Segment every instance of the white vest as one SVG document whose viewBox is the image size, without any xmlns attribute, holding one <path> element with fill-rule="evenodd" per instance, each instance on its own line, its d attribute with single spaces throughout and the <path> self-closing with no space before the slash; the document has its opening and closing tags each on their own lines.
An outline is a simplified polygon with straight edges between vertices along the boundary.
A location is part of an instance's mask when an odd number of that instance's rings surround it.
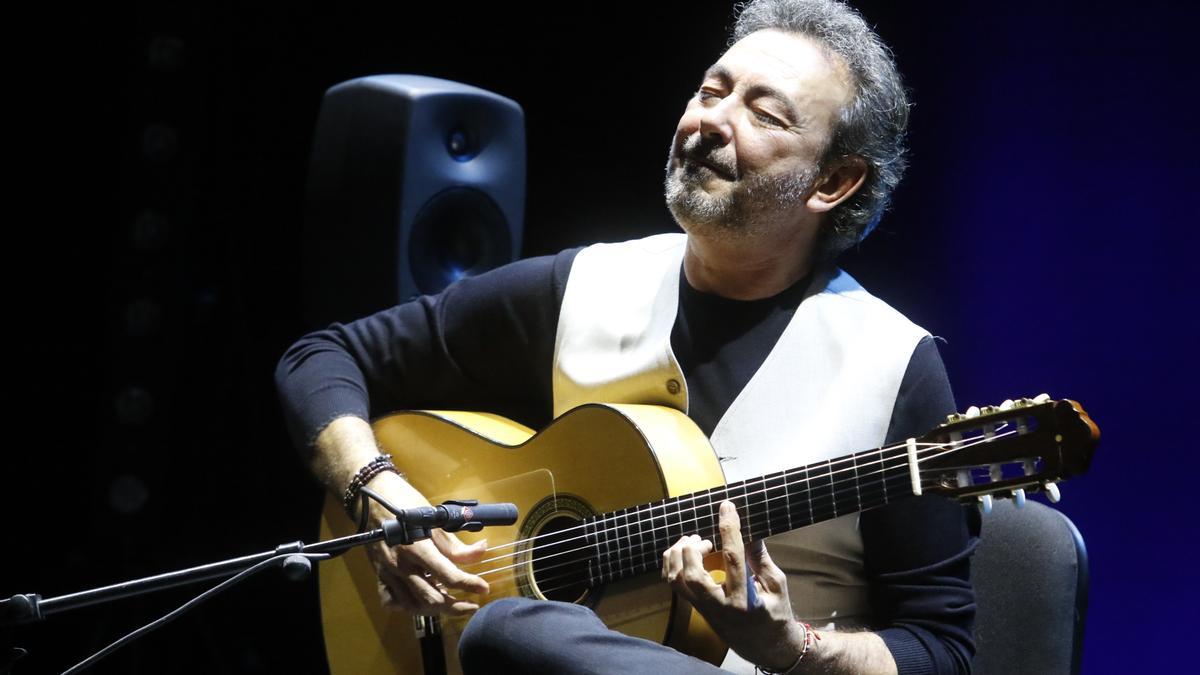
<svg viewBox="0 0 1200 675">
<path fill-rule="evenodd" d="M 835 268 L 818 274 L 771 352 L 719 421 L 710 439 L 730 483 L 883 445 L 900 384 L 915 347 L 927 333 L 861 287 L 847 273 Z M 592 245 L 576 255 L 568 280 L 557 326 L 553 380 L 554 416 L 586 402 L 651 403 L 687 411 L 687 385 L 669 343 L 678 307 L 680 271 L 687 238 L 681 234 L 664 234 L 624 243 Z M 848 620 L 866 624 L 870 616 L 857 513 L 771 538 L 769 547 L 774 560 L 789 576 L 789 594 L 798 616 L 821 626 Z"/>
</svg>

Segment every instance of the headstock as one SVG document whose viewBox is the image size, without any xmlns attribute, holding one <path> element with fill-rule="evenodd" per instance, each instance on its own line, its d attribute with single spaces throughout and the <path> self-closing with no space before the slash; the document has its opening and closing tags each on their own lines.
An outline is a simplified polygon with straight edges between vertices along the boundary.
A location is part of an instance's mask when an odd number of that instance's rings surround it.
<svg viewBox="0 0 1200 675">
<path fill-rule="evenodd" d="M 916 441 L 923 448 L 919 463 L 924 491 L 936 492 L 965 501 L 980 500 L 985 511 L 990 510 L 992 497 L 1012 497 L 1022 506 L 1026 491 L 1045 491 L 1052 502 L 1059 499 L 1056 482 L 1084 473 L 1090 464 L 1100 435 L 1099 429 L 1077 402 L 1068 399 L 1054 400 L 1043 394 L 1036 398 L 1005 401 L 1002 405 L 968 409 L 965 413 L 950 415 L 947 421 Z"/>
</svg>

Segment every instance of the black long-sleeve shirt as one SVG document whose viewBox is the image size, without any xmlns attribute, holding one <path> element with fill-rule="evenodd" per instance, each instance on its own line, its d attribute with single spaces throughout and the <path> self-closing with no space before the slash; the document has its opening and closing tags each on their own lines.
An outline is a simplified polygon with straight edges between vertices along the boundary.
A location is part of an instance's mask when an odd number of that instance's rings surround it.
<svg viewBox="0 0 1200 675">
<path fill-rule="evenodd" d="M 462 280 L 439 295 L 424 297 L 348 324 L 337 324 L 302 338 L 281 358 L 276 375 L 288 428 L 301 452 L 310 453 L 315 436 L 331 421 L 346 414 L 368 419 L 394 410 L 427 408 L 487 410 L 540 429 L 552 419 L 551 374 L 558 315 L 570 269 L 578 248 L 552 256 L 524 260 L 477 277 Z M 876 630 L 891 651 L 901 674 L 968 672 L 973 652 L 974 595 L 969 582 L 969 558 L 979 534 L 978 514 L 939 497 L 921 497 L 862 513 L 860 524 Z M 696 291 L 681 278 L 679 310 L 670 340 L 689 386 L 689 415 L 707 435 L 764 360 L 803 299 L 807 278 L 772 298 L 740 302 Z M 926 337 L 914 350 L 901 384 L 886 437 L 888 443 L 923 434 L 956 409 L 946 374 L 934 341 Z"/>
</svg>

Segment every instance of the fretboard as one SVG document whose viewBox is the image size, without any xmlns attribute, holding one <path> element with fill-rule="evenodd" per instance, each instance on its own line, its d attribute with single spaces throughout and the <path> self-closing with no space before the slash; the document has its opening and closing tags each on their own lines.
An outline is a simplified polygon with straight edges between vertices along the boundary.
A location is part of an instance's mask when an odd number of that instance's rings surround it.
<svg viewBox="0 0 1200 675">
<path fill-rule="evenodd" d="M 589 581 L 592 586 L 660 568 L 663 553 L 685 535 L 697 534 L 719 546 L 719 505 L 728 499 L 736 506 L 741 522 L 742 539 L 747 543 L 845 515 L 869 509 L 913 496 L 905 448 L 871 450 L 746 480 L 711 489 L 594 516 L 584 521 L 589 554 Z"/>
</svg>

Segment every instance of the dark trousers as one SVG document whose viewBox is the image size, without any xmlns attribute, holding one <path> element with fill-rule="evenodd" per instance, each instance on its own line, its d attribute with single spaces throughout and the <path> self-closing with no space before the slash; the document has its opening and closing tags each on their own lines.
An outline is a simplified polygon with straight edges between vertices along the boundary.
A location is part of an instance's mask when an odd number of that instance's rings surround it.
<svg viewBox="0 0 1200 675">
<path fill-rule="evenodd" d="M 607 675 L 615 673 L 651 673 L 655 675 L 692 674 L 716 674 L 725 672 L 707 663 L 651 641 L 627 636 L 608 629 L 590 609 L 576 604 L 506 597 L 480 609 L 467 625 L 459 644 L 459 655 L 466 673 L 569 673 Z"/>
</svg>

